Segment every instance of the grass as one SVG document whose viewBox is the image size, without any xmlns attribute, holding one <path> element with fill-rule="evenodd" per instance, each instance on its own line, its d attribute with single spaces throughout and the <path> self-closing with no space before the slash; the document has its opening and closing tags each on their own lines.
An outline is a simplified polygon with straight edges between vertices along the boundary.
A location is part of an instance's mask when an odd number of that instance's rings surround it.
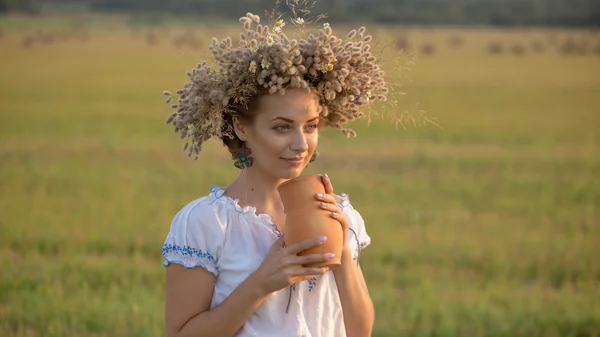
<svg viewBox="0 0 600 337">
<path fill-rule="evenodd" d="M 500 39 L 506 44 L 547 36 L 547 30 L 411 29 L 412 40 L 436 44 L 436 55 L 417 59 L 399 106 L 408 110 L 425 109 L 443 128 L 431 126 L 399 128 L 378 120 L 354 123 L 359 138 L 346 140 L 333 129 L 323 132 L 319 159 L 307 171 L 329 173 L 338 192 L 347 192 L 365 219 L 374 244 L 362 252 L 361 263 L 376 306 L 377 317 L 374 336 L 596 336 L 600 334 L 600 228 L 600 135 L 598 125 L 600 101 L 600 56 L 564 56 L 552 51 L 521 56 L 487 54 L 487 42 Z M 173 48 L 163 37 L 157 46 L 149 46 L 120 20 L 94 21 L 88 42 L 72 41 L 23 48 L 20 41 L 31 30 L 69 26 L 58 19 L 1 18 L 4 32 L 0 73 L 0 336 L 158 336 L 163 334 L 164 277 L 160 249 L 174 213 L 187 202 L 205 194 L 212 184 L 226 185 L 237 173 L 222 147 L 213 142 L 195 164 L 180 151 L 181 142 L 163 122 L 169 112 L 160 92 L 179 88 L 187 72 L 206 53 Z M 463 36 L 465 45 L 455 50 L 444 44 L 448 36 Z M 376 38 L 392 40 L 395 29 L 378 28 Z M 568 30 L 552 33 L 564 36 L 585 34 Z M 208 27 L 208 36 L 226 34 Z"/>
</svg>

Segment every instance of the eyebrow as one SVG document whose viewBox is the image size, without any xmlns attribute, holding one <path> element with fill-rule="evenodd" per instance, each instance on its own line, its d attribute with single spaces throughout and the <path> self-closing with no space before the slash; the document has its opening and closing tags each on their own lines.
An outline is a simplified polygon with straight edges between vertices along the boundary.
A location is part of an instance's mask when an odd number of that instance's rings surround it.
<svg viewBox="0 0 600 337">
<path fill-rule="evenodd" d="M 272 122 L 278 119 L 280 119 L 286 122 L 293 124 L 295 122 L 291 119 L 290 119 L 282 117 L 277 117 L 273 119 L 269 122 Z M 320 117 L 318 116 L 316 117 L 311 119 L 306 122 L 312 122 L 318 119 Z"/>
</svg>

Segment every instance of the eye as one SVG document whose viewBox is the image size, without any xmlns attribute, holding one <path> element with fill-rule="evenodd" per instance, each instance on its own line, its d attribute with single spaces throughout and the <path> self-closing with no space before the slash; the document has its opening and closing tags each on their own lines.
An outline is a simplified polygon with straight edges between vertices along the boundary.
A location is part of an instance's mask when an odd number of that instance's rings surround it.
<svg viewBox="0 0 600 337">
<path fill-rule="evenodd" d="M 281 125 L 275 125 L 277 126 L 273 127 L 273 130 L 280 132 L 287 131 L 289 128 L 289 126 L 284 124 L 279 124 Z"/>
<path fill-rule="evenodd" d="M 315 131 L 318 127 L 318 125 L 316 124 L 310 124 L 312 125 L 308 125 L 305 127 L 305 131 L 311 133 Z"/>
</svg>

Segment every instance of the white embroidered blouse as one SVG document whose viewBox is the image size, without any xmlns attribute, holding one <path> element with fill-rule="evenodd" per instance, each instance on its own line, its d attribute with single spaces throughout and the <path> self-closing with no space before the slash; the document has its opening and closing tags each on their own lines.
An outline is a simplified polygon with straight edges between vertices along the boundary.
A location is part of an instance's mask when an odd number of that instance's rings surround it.
<svg viewBox="0 0 600 337">
<path fill-rule="evenodd" d="M 163 266 L 173 263 L 181 264 L 186 268 L 202 267 L 216 276 L 213 296 L 210 308 L 214 307 L 223 301 L 252 273 L 258 268 L 271 247 L 281 234 L 269 215 L 265 213 L 257 213 L 253 206 L 239 206 L 239 200 L 223 195 L 224 189 L 214 185 L 208 195 L 193 201 L 182 208 L 174 218 L 162 249 L 164 260 Z M 346 337 L 340 300 L 333 272 L 329 271 L 325 274 L 296 284 L 271 294 L 267 298 L 237 332 L 236 337 Z M 342 194 L 339 204 L 350 223 L 349 243 L 355 253 L 353 258 L 358 259 L 361 249 L 369 245 L 371 240 L 366 232 L 364 222 L 359 213 L 351 206 L 348 195 Z"/>
</svg>

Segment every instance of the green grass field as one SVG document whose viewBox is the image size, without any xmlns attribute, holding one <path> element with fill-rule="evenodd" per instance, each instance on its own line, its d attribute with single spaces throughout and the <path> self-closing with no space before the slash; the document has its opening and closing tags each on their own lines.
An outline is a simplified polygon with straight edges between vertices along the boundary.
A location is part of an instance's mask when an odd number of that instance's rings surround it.
<svg viewBox="0 0 600 337">
<path fill-rule="evenodd" d="M 322 132 L 319 159 L 307 172 L 328 172 L 338 192 L 347 192 L 365 219 L 373 244 L 362 252 L 361 262 L 376 308 L 375 336 L 600 336 L 600 54 L 562 55 L 550 39 L 584 38 L 598 45 L 600 38 L 584 31 L 457 29 L 414 29 L 409 30 L 411 43 L 433 43 L 435 54 L 418 57 L 409 74 L 389 73 L 396 80 L 409 76 L 398 108 L 410 111 L 424 110 L 441 125 L 398 128 L 378 120 L 353 123 L 359 137 L 345 140 L 335 129 Z M 212 184 L 225 185 L 238 174 L 224 148 L 215 142 L 208 146 L 197 163 L 180 151 L 182 142 L 163 121 L 170 112 L 160 92 L 177 89 L 186 81 L 185 72 L 207 55 L 205 49 L 176 48 L 169 41 L 184 28 L 178 25 L 159 33 L 157 45 L 146 44 L 141 28 L 132 32 L 120 19 L 94 20 L 87 41 L 62 41 L 23 47 L 24 38 L 38 30 L 50 32 L 69 26 L 57 18 L 7 18 L 0 19 L 3 35 L 0 46 L 0 336 L 159 336 L 163 334 L 164 271 L 160 249 L 173 216 L 184 204 L 207 193 Z M 490 55 L 487 50 L 489 41 L 526 44 L 534 40 L 542 41 L 547 48 L 541 53 Z M 237 31 L 239 26 L 214 23 L 194 30 L 203 41 Z M 377 27 L 374 36 L 395 50 L 400 27 Z M 460 36 L 465 44 L 452 50 L 447 43 L 450 36 Z"/>
</svg>

